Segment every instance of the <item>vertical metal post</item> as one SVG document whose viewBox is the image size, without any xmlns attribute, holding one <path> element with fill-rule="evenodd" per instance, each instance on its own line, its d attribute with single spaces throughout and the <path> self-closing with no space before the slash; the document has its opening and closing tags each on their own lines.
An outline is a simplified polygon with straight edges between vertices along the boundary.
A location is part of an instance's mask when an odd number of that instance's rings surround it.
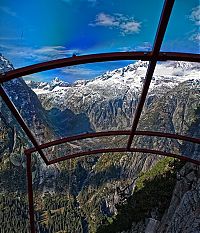
<svg viewBox="0 0 200 233">
<path fill-rule="evenodd" d="M 36 233 L 35 228 L 34 215 L 34 211 L 33 194 L 32 177 L 32 169 L 31 158 L 31 154 L 26 154 L 27 164 L 27 178 L 28 194 L 29 211 L 30 223 L 30 232 L 32 233 Z"/>
<path fill-rule="evenodd" d="M 148 66 L 148 67 L 142 91 L 138 105 L 135 114 L 133 122 L 131 131 L 131 135 L 129 137 L 127 145 L 127 150 L 130 150 L 133 139 L 135 135 L 135 132 L 137 128 L 140 118 L 148 92 L 151 82 L 156 65 L 159 55 L 160 50 L 165 33 L 170 17 L 174 3 L 175 0 L 165 0 L 165 1 L 161 15 L 155 39 L 152 52 L 152 58 Z"/>
</svg>

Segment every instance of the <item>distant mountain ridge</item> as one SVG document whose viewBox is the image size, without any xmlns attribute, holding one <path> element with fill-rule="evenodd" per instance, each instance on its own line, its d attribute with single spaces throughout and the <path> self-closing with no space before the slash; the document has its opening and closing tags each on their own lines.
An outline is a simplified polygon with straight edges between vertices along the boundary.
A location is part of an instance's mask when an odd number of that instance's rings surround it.
<svg viewBox="0 0 200 233">
<path fill-rule="evenodd" d="M 85 113 L 88 117 L 92 125 L 93 129 L 98 130 L 116 128 L 120 129 L 130 127 L 135 110 L 140 96 L 148 65 L 148 62 L 144 61 L 138 61 L 125 67 L 106 72 L 106 73 L 91 80 L 80 80 L 68 85 L 64 86 L 58 82 L 54 88 L 49 88 L 50 83 L 46 83 L 42 88 L 39 81 L 35 86 L 28 84 L 38 96 L 44 108 L 48 110 L 53 108 L 57 108 L 63 111 L 67 108 L 76 114 Z M 193 85 L 198 86 L 200 82 L 199 75 L 200 65 L 195 63 L 181 62 L 161 62 L 163 63 L 158 63 L 151 83 L 146 103 L 146 107 L 152 103 L 153 99 L 161 97 L 173 88 L 184 82 L 189 81 Z"/>
<path fill-rule="evenodd" d="M 125 67 L 109 71 L 93 79 L 89 80 L 78 80 L 73 83 L 69 83 L 57 77 L 50 82 L 30 81 L 26 81 L 26 84 L 34 90 L 36 94 L 41 94 L 54 91 L 55 92 L 62 90 L 65 90 L 65 87 L 74 87 L 95 86 L 102 86 L 108 84 L 119 85 L 119 88 L 123 87 L 136 88 L 141 88 L 146 72 L 148 65 L 148 61 L 138 61 L 133 64 L 131 64 Z M 152 84 L 150 89 L 156 88 L 162 85 L 165 86 L 169 86 L 173 87 L 181 82 L 193 79 L 198 79 L 198 73 L 200 70 L 200 65 L 196 63 L 177 61 L 170 61 L 157 64 L 153 79 L 152 80 Z"/>
<path fill-rule="evenodd" d="M 31 80 L 25 81 L 28 86 L 34 90 L 36 90 L 40 91 L 40 90 L 44 92 L 52 91 L 57 87 L 66 87 L 71 85 L 67 82 L 63 81 L 57 77 L 55 77 L 52 81 L 48 82 L 44 82 L 36 81 Z"/>
</svg>

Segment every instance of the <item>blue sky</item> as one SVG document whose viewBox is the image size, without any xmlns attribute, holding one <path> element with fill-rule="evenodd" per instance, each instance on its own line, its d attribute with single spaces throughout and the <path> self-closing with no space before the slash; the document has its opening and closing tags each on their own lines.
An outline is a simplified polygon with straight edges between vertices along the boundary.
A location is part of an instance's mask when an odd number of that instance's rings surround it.
<svg viewBox="0 0 200 233">
<path fill-rule="evenodd" d="M 0 39 L 0 51 L 5 56 L 13 63 L 15 67 L 19 67 L 58 58 L 69 57 L 74 53 L 79 55 L 104 52 L 125 51 L 145 51 L 150 50 L 152 46 L 164 1 L 160 0 L 148 1 L 150 0 L 53 0 L 1 0 L 0 5 L 0 26 L 1 30 Z M 200 34 L 199 30 L 200 22 L 200 8 L 198 0 L 175 0 L 175 4 L 162 47 L 162 51 L 171 51 L 199 53 L 199 48 Z M 91 64 L 55 70 L 41 73 L 33 75 L 32 78 L 39 80 L 50 80 L 56 76 L 67 81 L 72 82 L 78 79 L 89 78 L 97 76 L 106 70 L 111 70 L 125 65 L 131 62 L 111 62 L 99 64 Z"/>
</svg>

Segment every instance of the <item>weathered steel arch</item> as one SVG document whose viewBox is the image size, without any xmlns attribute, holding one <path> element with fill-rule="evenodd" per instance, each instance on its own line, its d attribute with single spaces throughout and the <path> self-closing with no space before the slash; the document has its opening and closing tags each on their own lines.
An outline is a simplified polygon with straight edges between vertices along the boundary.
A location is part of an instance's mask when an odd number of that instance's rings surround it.
<svg viewBox="0 0 200 233">
<path fill-rule="evenodd" d="M 130 148 L 128 151 L 127 148 L 110 148 L 108 149 L 98 149 L 87 151 L 80 152 L 72 154 L 55 159 L 48 162 L 48 165 L 54 164 L 65 160 L 77 158 L 91 155 L 108 153 L 125 152 L 133 152 L 148 153 L 156 155 L 159 155 L 167 157 L 171 157 L 179 159 L 184 161 L 191 162 L 195 164 L 200 165 L 200 161 L 190 158 L 189 157 L 184 155 L 180 155 L 172 153 L 156 150 L 149 149 L 143 148 Z"/>
<path fill-rule="evenodd" d="M 76 135 L 63 138 L 46 143 L 39 145 L 38 148 L 32 148 L 25 150 L 25 153 L 29 153 L 28 154 L 36 152 L 37 152 L 39 148 L 40 150 L 48 148 L 54 146 L 63 144 L 69 142 L 71 142 L 84 139 L 96 138 L 108 136 L 116 136 L 131 135 L 131 131 L 129 130 L 122 130 L 118 131 L 106 131 L 90 133 Z M 135 135 L 142 136 L 152 136 L 157 137 L 170 138 L 179 140 L 186 141 L 194 143 L 200 144 L 200 139 L 198 138 L 191 137 L 182 135 L 167 133 L 152 131 L 137 131 L 136 130 Z M 101 152 L 98 153 L 103 153 L 104 153 L 102 148 L 102 151 L 101 150 L 97 150 Z M 51 161 L 46 160 L 48 161 L 47 163 L 48 165 Z M 126 151 L 131 151 L 127 149 Z"/>
<path fill-rule="evenodd" d="M 12 70 L 0 75 L 0 83 L 12 80 L 13 79 L 32 74 L 53 69 L 71 66 L 91 63 L 102 62 L 114 61 L 127 60 L 138 60 L 149 61 L 156 60 L 152 52 L 146 52 L 142 51 L 140 52 L 119 52 L 107 53 L 93 54 L 77 56 L 73 56 L 68 58 L 53 60 L 32 65 Z M 160 52 L 157 56 L 157 61 L 165 61 L 170 60 L 177 61 L 181 61 L 200 62 L 200 57 L 198 54 L 188 53 L 166 52 Z"/>
</svg>

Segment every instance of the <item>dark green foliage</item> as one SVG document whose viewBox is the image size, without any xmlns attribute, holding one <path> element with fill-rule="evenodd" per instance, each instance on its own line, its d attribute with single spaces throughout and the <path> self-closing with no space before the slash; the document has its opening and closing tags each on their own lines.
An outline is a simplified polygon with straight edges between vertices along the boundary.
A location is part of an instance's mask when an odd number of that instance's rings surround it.
<svg viewBox="0 0 200 233">
<path fill-rule="evenodd" d="M 81 216 L 76 202 L 73 198 L 68 196 L 55 194 L 55 195 L 46 194 L 44 198 L 43 199 L 44 207 L 41 212 L 37 216 L 37 217 L 39 232 L 45 233 L 62 232 L 82 232 Z"/>
<path fill-rule="evenodd" d="M 7 194 L 0 194 L 0 233 L 9 233 L 13 232 L 14 233 L 27 233 L 28 225 L 29 227 L 28 213 L 27 200 L 23 197 L 18 194 L 10 193 L 11 194 L 5 193 Z"/>
<path fill-rule="evenodd" d="M 17 167 L 13 165 L 11 164 L 13 163 L 8 162 L 6 165 L 0 166 L 0 191 L 6 192 L 10 192 L 10 193 L 14 192 L 18 192 L 18 191 L 22 193 L 26 193 L 26 169 L 21 166 Z"/>
<path fill-rule="evenodd" d="M 51 196 L 50 194 L 44 197 L 43 202 L 44 207 L 40 207 L 35 213 L 36 221 L 36 226 L 37 232 L 43 233 L 66 232 L 82 232 L 82 228 L 81 217 L 77 204 L 73 198 L 69 198 L 63 195 L 55 195 Z M 27 233 L 29 226 L 29 218 L 27 201 L 26 197 L 19 194 L 20 193 L 16 194 L 0 194 L 0 227 L 0 233 Z"/>
</svg>

